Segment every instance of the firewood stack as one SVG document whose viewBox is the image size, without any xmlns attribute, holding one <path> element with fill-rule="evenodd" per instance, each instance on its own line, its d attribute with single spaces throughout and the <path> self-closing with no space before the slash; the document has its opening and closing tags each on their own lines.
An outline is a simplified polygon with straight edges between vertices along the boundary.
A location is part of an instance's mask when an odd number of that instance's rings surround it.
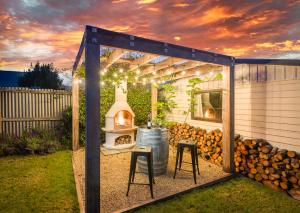
<svg viewBox="0 0 300 213">
<path fill-rule="evenodd" d="M 250 139 L 243 140 L 240 136 L 236 136 L 235 141 L 235 151 L 234 155 L 235 171 L 264 184 L 276 190 L 282 191 L 289 190 L 295 188 L 300 188 L 300 171 L 299 167 L 300 163 L 299 156 L 296 152 L 283 149 L 278 149 L 277 147 L 273 147 L 266 141 L 261 139 L 257 140 L 248 140 Z"/>
<path fill-rule="evenodd" d="M 204 159 L 214 163 L 218 165 L 222 165 L 222 158 L 221 154 L 222 154 L 222 134 L 221 130 L 217 129 L 209 132 L 203 129 L 194 127 L 189 125 L 190 124 L 183 123 L 185 124 L 178 123 L 176 124 L 175 124 L 169 128 L 169 144 L 172 145 L 177 146 L 177 144 L 180 140 L 185 139 L 192 139 L 197 141 L 198 143 L 198 152 L 200 156 Z"/>
</svg>

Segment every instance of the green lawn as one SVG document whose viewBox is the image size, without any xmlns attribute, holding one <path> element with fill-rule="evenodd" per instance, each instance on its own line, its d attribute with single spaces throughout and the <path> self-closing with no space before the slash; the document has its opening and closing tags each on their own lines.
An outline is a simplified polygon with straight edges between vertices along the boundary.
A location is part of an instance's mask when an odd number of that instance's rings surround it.
<svg viewBox="0 0 300 213">
<path fill-rule="evenodd" d="M 0 158 L 0 212 L 65 212 L 79 212 L 71 160 L 71 151 L 60 151 L 56 153 L 43 156 L 24 156 L 4 157 Z"/>
<path fill-rule="evenodd" d="M 185 212 L 191 213 L 196 212 L 253 212 L 258 213 L 269 212 L 300 213 L 300 202 L 296 201 L 284 194 L 279 192 L 276 192 L 260 184 L 245 178 L 236 178 L 229 181 L 203 189 L 197 190 L 185 195 L 178 197 L 174 199 L 144 208 L 136 212 L 153 212 L 157 213 L 162 212 L 166 213 Z"/>
</svg>

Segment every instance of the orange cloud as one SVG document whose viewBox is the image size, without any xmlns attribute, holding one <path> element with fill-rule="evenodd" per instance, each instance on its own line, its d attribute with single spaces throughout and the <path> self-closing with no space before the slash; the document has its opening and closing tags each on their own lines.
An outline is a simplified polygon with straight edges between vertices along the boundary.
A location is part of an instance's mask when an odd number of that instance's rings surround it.
<svg viewBox="0 0 300 213">
<path fill-rule="evenodd" d="M 138 0 L 137 3 L 137 4 L 141 5 L 146 4 L 151 4 L 157 1 L 158 0 Z"/>
<path fill-rule="evenodd" d="M 276 49 L 280 51 L 300 51 L 300 40 L 295 41 L 287 40 L 283 42 L 279 42 L 271 43 L 273 42 L 258 43 L 257 42 L 256 47 L 268 49 Z"/>
</svg>

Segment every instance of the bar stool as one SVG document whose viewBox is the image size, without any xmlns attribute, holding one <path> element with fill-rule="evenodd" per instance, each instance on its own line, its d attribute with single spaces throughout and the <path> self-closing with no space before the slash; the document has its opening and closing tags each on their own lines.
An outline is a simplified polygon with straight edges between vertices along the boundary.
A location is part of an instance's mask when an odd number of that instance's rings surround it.
<svg viewBox="0 0 300 213">
<path fill-rule="evenodd" d="M 131 158 L 130 169 L 129 174 L 128 187 L 127 191 L 126 196 L 128 196 L 131 184 L 142 185 L 148 185 L 150 186 L 151 196 L 153 199 L 153 187 L 152 183 L 156 183 L 154 182 L 153 167 L 152 150 L 151 146 L 137 146 L 132 150 L 131 154 Z M 134 183 L 135 173 L 145 173 L 143 172 L 136 172 L 136 168 L 137 158 L 141 156 L 144 157 L 146 157 L 147 160 L 148 172 L 149 183 L 148 184 L 144 183 Z"/>
<path fill-rule="evenodd" d="M 193 172 L 193 175 L 195 184 L 197 183 L 196 180 L 196 168 L 195 168 L 197 165 L 197 169 L 198 175 L 200 175 L 198 158 L 197 149 L 197 142 L 196 142 L 192 140 L 182 140 L 178 142 L 177 148 L 176 161 L 175 170 L 173 178 L 175 179 L 177 168 L 180 172 L 182 163 L 185 163 L 192 164 L 192 171 L 181 169 L 184 170 L 182 171 Z M 186 162 L 182 161 L 183 157 L 183 152 L 185 148 L 187 148 L 189 149 L 191 154 L 191 158 L 192 162 Z M 179 167 L 178 165 L 179 163 Z"/>
</svg>

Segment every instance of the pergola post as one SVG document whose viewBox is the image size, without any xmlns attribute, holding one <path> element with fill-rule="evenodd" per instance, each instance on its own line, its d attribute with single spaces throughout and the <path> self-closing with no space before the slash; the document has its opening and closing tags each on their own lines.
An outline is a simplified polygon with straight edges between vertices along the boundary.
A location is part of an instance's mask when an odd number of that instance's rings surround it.
<svg viewBox="0 0 300 213">
<path fill-rule="evenodd" d="M 72 85 L 72 150 L 75 151 L 79 148 L 79 87 L 78 78 L 75 73 L 73 76 Z"/>
<path fill-rule="evenodd" d="M 152 84 L 151 85 L 151 112 L 152 120 L 156 117 L 157 113 L 157 100 L 158 92 L 157 87 Z"/>
<path fill-rule="evenodd" d="M 86 105 L 86 143 L 85 166 L 85 208 L 86 212 L 91 213 L 96 213 L 100 212 L 100 73 L 99 75 L 100 67 L 100 47 L 98 43 L 97 44 L 97 39 L 93 38 L 94 32 L 87 28 L 86 33 L 85 58 L 85 83 Z"/>
<path fill-rule="evenodd" d="M 232 173 L 234 170 L 234 164 L 233 160 L 234 156 L 234 65 L 233 63 L 229 66 L 224 66 L 223 73 L 223 110 L 222 114 L 223 126 L 223 140 L 222 138 L 223 146 L 223 169 L 225 172 Z"/>
</svg>

